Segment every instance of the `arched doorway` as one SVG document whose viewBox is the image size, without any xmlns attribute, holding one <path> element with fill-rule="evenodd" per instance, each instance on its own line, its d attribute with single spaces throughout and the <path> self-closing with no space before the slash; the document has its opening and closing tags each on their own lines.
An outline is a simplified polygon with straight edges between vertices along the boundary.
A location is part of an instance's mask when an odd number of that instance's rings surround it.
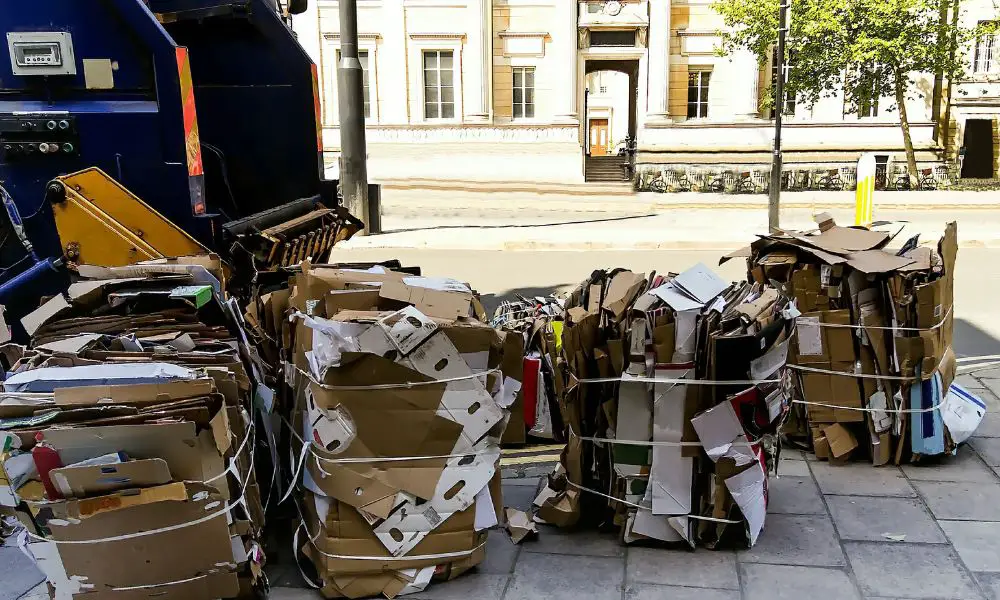
<svg viewBox="0 0 1000 600">
<path fill-rule="evenodd" d="M 629 155 L 619 156 L 618 151 L 626 146 L 626 139 L 635 139 L 637 128 L 638 82 L 639 60 L 608 60 L 586 60 L 585 125 L 583 151 L 585 158 L 585 180 L 590 181 L 627 181 L 631 178 Z"/>
</svg>

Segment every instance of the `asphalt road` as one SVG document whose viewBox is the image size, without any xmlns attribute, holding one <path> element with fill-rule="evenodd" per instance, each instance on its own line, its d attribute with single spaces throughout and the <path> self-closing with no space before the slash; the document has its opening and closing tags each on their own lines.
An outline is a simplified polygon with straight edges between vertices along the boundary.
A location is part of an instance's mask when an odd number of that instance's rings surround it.
<svg viewBox="0 0 1000 600">
<path fill-rule="evenodd" d="M 483 295 L 484 302 L 490 311 L 503 299 L 518 293 L 528 296 L 542 295 L 571 289 L 596 269 L 622 267 L 642 272 L 657 271 L 681 271 L 699 261 L 714 268 L 726 279 L 737 280 L 745 277 L 745 263 L 735 259 L 719 267 L 718 260 L 723 252 L 696 250 L 657 250 L 515 251 L 449 250 L 399 248 L 369 248 L 339 249 L 334 252 L 333 261 L 376 261 L 397 258 L 406 264 L 421 266 L 425 275 L 450 277 L 468 282 Z M 955 351 L 960 356 L 1000 354 L 1000 249 L 982 248 L 960 248 L 956 272 L 956 313 Z"/>
</svg>

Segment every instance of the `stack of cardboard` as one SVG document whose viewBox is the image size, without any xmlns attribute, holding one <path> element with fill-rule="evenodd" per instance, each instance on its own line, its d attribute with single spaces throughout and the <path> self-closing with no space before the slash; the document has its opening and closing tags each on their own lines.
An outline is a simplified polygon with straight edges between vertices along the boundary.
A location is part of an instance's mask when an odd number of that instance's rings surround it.
<svg viewBox="0 0 1000 600">
<path fill-rule="evenodd" d="M 556 360 L 561 348 L 563 302 L 553 296 L 529 298 L 519 296 L 514 300 L 502 302 L 496 309 L 491 323 L 494 328 L 521 336 L 525 349 L 525 356 L 523 366 L 523 387 L 511 410 L 511 418 L 502 440 L 504 444 L 520 444 L 526 442 L 528 437 L 562 441 L 562 424 L 559 417 L 554 381 Z"/>
<path fill-rule="evenodd" d="M 259 336 L 281 340 L 283 390 L 278 404 L 290 424 L 294 460 L 291 466 L 301 518 L 299 548 L 314 566 L 325 597 L 394 596 L 423 589 L 433 579 L 451 579 L 484 560 L 486 531 L 503 519 L 499 464 L 499 442 L 520 387 L 523 354 L 520 336 L 504 334 L 483 323 L 479 299 L 467 285 L 451 280 L 422 277 L 377 266 L 358 268 L 303 264 L 287 291 L 272 291 L 248 317 L 260 329 Z"/>
<path fill-rule="evenodd" d="M 795 374 L 796 416 L 787 423 L 786 434 L 807 438 L 819 458 L 841 463 L 852 457 L 869 458 L 876 465 L 907 462 L 923 456 L 954 452 L 957 445 L 970 436 L 984 415 L 986 405 L 954 383 L 955 357 L 952 350 L 954 273 L 957 250 L 957 225 L 949 224 L 935 251 L 910 239 L 898 250 L 886 251 L 891 238 L 890 232 L 837 226 L 827 214 L 817 216 L 819 230 L 811 233 L 791 232 L 761 237 L 746 253 L 751 280 L 776 282 L 800 312 L 790 361 Z"/>
<path fill-rule="evenodd" d="M 0 503 L 15 511 L 27 528 L 27 544 L 57 598 L 212 598 L 249 597 L 265 587 L 262 573 L 264 558 L 257 540 L 264 521 L 253 458 L 256 437 L 251 399 L 255 378 L 241 357 L 246 351 L 240 320 L 223 293 L 223 268 L 216 257 L 204 256 L 117 268 L 79 267 L 81 279 L 22 320 L 33 341 L 7 377 L 0 401 L 0 474 Z"/>
<path fill-rule="evenodd" d="M 763 524 L 766 507 L 766 472 L 773 460 L 765 445 L 774 446 L 772 437 L 786 406 L 776 378 L 784 363 L 791 322 L 783 312 L 787 304 L 775 290 L 761 284 L 727 284 L 701 264 L 675 276 L 646 276 L 625 270 L 597 271 L 568 298 L 562 320 L 561 348 L 556 361 L 555 385 L 567 445 L 558 469 L 535 502 L 540 520 L 566 527 L 582 520 L 619 527 L 625 543 L 648 539 L 715 546 L 721 543 L 753 544 Z M 699 386 L 695 380 L 728 382 Z"/>
</svg>

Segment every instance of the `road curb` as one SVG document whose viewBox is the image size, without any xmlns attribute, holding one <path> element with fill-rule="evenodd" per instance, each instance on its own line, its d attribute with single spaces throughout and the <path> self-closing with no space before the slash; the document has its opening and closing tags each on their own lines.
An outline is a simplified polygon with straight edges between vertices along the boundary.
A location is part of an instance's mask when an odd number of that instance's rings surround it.
<svg viewBox="0 0 1000 600">
<path fill-rule="evenodd" d="M 385 249 L 398 250 L 465 251 L 639 251 L 703 251 L 707 250 L 730 251 L 747 245 L 753 240 L 684 241 L 619 243 L 589 242 L 552 242 L 528 240 L 522 241 L 501 242 L 477 245 L 463 244 L 437 244 L 413 242 L 385 243 L 360 243 L 356 241 L 370 238 L 357 238 L 349 242 L 338 245 L 337 249 L 350 250 Z M 980 248 L 993 249 L 1000 248 L 1000 239 L 984 240 L 970 239 L 959 243 L 959 248 Z"/>
</svg>

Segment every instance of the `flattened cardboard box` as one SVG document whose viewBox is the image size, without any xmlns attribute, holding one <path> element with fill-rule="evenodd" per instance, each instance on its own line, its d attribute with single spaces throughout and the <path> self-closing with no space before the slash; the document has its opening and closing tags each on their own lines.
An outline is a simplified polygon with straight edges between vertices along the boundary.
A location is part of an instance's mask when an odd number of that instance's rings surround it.
<svg viewBox="0 0 1000 600">
<path fill-rule="evenodd" d="M 137 586 L 153 586 L 157 598 L 189 598 L 192 591 L 208 592 L 210 597 L 227 597 L 235 595 L 239 590 L 229 529 L 225 513 L 198 524 L 124 539 L 112 539 L 194 522 L 222 509 L 226 503 L 212 487 L 188 482 L 80 500 L 33 504 L 30 508 L 46 537 L 56 541 L 79 541 L 108 540 L 95 543 L 67 543 L 37 542 L 30 545 L 40 567 L 59 593 L 69 593 L 83 597 L 132 598 Z M 185 580 L 197 580 L 196 585 L 184 585 Z"/>
</svg>

